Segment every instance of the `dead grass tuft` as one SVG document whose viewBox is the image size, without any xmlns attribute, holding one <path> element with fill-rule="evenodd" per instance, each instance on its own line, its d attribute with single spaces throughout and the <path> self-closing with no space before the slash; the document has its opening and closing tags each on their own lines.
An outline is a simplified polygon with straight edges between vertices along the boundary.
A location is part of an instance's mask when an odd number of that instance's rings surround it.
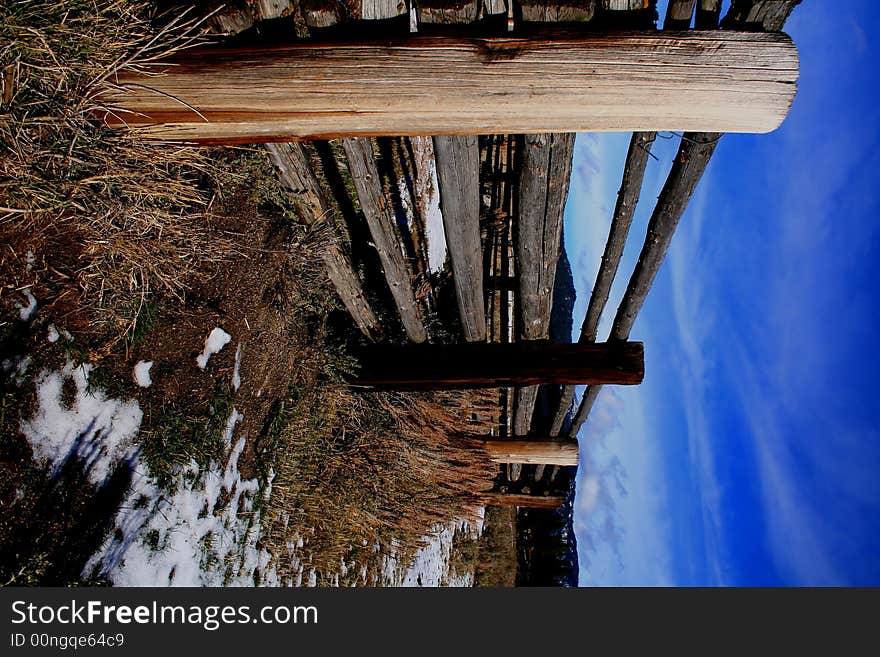
<svg viewBox="0 0 880 657">
<path fill-rule="evenodd" d="M 141 67 L 199 41 L 199 23 L 183 15 L 156 28 L 147 3 L 124 0 L 21 0 L 0 3 L 0 67 L 3 77 L 0 110 L 0 268 L 5 283 L 0 301 L 8 311 L 16 293 L 30 287 L 44 307 L 62 301 L 85 312 L 85 326 L 106 337 L 105 350 L 134 334 L 138 313 L 153 290 L 181 296 L 187 279 L 204 261 L 225 257 L 230 245 L 210 227 L 204 212 L 211 199 L 209 182 L 215 173 L 210 154 L 197 149 L 143 142 L 135 133 L 112 132 L 94 119 L 104 110 L 94 97 L 102 84 L 111 84 L 119 71 Z"/>
</svg>

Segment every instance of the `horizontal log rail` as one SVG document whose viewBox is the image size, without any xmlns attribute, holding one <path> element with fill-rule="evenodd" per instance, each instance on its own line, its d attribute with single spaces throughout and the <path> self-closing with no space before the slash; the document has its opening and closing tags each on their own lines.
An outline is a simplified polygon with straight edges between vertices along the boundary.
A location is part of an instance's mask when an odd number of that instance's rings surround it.
<svg viewBox="0 0 880 657">
<path fill-rule="evenodd" d="M 785 117 L 794 98 L 798 69 L 797 49 L 786 35 L 719 31 L 590 33 L 567 32 L 521 37 L 410 36 L 376 42 L 304 43 L 267 47 L 192 49 L 150 69 L 148 74 L 125 70 L 98 98 L 112 111 L 103 117 L 110 126 L 140 126 L 147 137 L 192 143 L 223 144 L 286 141 L 347 136 L 659 130 L 766 132 L 775 129 Z"/>
<path fill-rule="evenodd" d="M 351 385 L 390 390 L 436 390 L 547 384 L 603 384 L 638 385 L 644 378 L 644 363 L 643 344 L 636 342 L 585 344 L 519 343 L 468 343 L 441 345 L 427 344 L 394 345 L 378 344 L 365 347 L 360 355 L 360 370 L 348 380 Z"/>
</svg>

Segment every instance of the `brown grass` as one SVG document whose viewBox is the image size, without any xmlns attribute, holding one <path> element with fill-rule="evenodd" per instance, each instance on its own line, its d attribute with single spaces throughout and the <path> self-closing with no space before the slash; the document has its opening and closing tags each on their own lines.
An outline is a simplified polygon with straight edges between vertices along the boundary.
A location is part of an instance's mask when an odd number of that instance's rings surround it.
<svg viewBox="0 0 880 657">
<path fill-rule="evenodd" d="M 476 493 L 490 489 L 495 467 L 475 445 L 458 437 L 467 429 L 462 418 L 430 395 L 355 393 L 351 389 L 333 382 L 303 381 L 296 388 L 303 396 L 290 399 L 279 417 L 279 430 L 275 437 L 275 480 L 263 536 L 275 555 L 280 572 L 284 574 L 288 535 L 286 527 L 308 528 L 299 556 L 307 566 L 329 575 L 338 571 L 341 562 L 378 567 L 375 552 L 377 544 L 387 551 L 393 543 L 404 560 L 436 526 L 455 518 L 473 520 L 480 503 Z"/>
<path fill-rule="evenodd" d="M 145 143 L 134 133 L 111 132 L 95 119 L 105 109 L 94 99 L 99 88 L 125 69 L 141 68 L 155 60 L 198 41 L 199 24 L 182 16 L 156 28 L 147 3 L 124 0 L 22 0 L 0 3 L 0 68 L 4 77 L 0 113 L 0 267 L 4 284 L 0 302 L 7 312 L 20 290 L 31 288 L 43 307 L 56 305 L 83 315 L 80 328 L 105 336 L 105 349 L 134 333 L 138 313 L 153 290 L 179 296 L 185 291 L 185 281 L 204 261 L 225 257 L 230 245 L 207 222 L 204 211 L 212 198 L 208 182 L 214 173 L 209 153 L 195 149 Z"/>
</svg>

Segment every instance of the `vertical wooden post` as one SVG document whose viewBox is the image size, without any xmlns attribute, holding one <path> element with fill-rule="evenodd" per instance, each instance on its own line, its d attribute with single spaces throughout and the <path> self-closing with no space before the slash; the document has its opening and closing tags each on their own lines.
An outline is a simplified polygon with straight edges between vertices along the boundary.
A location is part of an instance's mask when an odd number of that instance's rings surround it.
<svg viewBox="0 0 880 657">
<path fill-rule="evenodd" d="M 305 202 L 302 212 L 307 213 L 309 223 L 315 223 L 316 215 L 321 216 L 332 211 L 332 206 L 324 194 L 308 160 L 302 144 L 296 143 L 286 144 L 266 144 L 269 156 L 285 186 L 302 197 Z M 348 255 L 339 244 L 332 242 L 325 246 L 322 256 L 331 281 L 349 313 L 361 331 L 372 339 L 377 339 L 382 333 L 380 324 L 368 303 L 361 284 Z"/>
<path fill-rule="evenodd" d="M 651 146 L 657 134 L 653 132 L 637 132 L 632 136 L 626 158 L 623 175 L 600 267 L 581 329 L 579 342 L 595 342 L 597 335 L 598 325 L 609 296 L 611 288 L 618 269 L 638 201 Z M 551 435 L 559 435 L 574 398 L 575 390 L 574 386 L 564 386 L 561 399 L 551 425 Z"/>
<path fill-rule="evenodd" d="M 570 133 L 526 135 L 521 141 L 519 192 L 519 204 L 516 228 L 516 247 L 519 284 L 520 340 L 540 340 L 548 337 L 556 270 L 561 246 L 562 221 L 565 202 L 567 198 L 574 144 L 574 135 Z M 514 424 L 514 434 L 528 435 L 537 394 L 537 387 L 528 387 L 517 390 Z"/>
<path fill-rule="evenodd" d="M 695 0 L 669 0 L 669 2 L 663 26 L 663 30 L 686 30 L 690 28 L 695 8 Z"/>
<path fill-rule="evenodd" d="M 354 185 L 388 284 L 407 336 L 412 342 L 421 343 L 427 341 L 427 334 L 412 287 L 409 273 L 394 225 L 392 210 L 382 191 L 380 179 L 373 156 L 371 140 L 362 138 L 345 138 L 343 144 Z"/>
<path fill-rule="evenodd" d="M 434 145 L 446 241 L 452 264 L 453 278 L 460 317 L 465 339 L 470 342 L 486 341 L 485 310 L 483 300 L 483 269 L 482 265 L 479 220 L 479 152 L 477 136 L 434 136 Z"/>
</svg>

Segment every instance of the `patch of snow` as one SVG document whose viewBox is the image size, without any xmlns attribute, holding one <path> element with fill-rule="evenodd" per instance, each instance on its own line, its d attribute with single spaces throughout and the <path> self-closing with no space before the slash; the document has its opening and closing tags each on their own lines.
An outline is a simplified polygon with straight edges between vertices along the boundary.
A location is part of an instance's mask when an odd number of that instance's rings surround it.
<svg viewBox="0 0 880 657">
<path fill-rule="evenodd" d="M 134 367 L 134 371 L 133 373 L 136 384 L 141 387 L 145 388 L 150 386 L 152 382 L 150 375 L 150 370 L 153 364 L 153 361 L 146 361 L 140 360 Z"/>
<path fill-rule="evenodd" d="M 137 454 L 134 439 L 140 427 L 142 412 L 137 402 L 107 398 L 101 391 L 89 388 L 88 379 L 92 365 L 78 365 L 68 362 L 60 372 L 42 371 L 35 382 L 37 393 L 37 411 L 32 419 L 22 423 L 20 429 L 31 445 L 36 458 L 48 463 L 55 474 L 72 455 L 83 462 L 89 480 L 96 484 L 102 484 L 120 463 L 131 462 Z M 69 409 L 62 404 L 62 387 L 66 379 L 71 379 L 75 385 L 75 394 Z"/>
<path fill-rule="evenodd" d="M 410 587 L 467 586 L 472 586 L 474 573 L 453 573 L 450 569 L 453 543 L 453 539 L 457 533 L 463 533 L 470 539 L 478 539 L 482 531 L 482 518 L 473 526 L 465 521 L 453 521 L 446 524 L 436 526 L 434 533 L 423 538 L 425 545 L 417 551 L 411 562 L 407 564 L 400 561 L 397 555 L 398 547 L 392 543 L 389 553 L 382 559 L 382 583 L 386 586 Z"/>
<path fill-rule="evenodd" d="M 234 408 L 227 421 L 223 435 L 224 445 L 231 446 L 224 466 L 214 462 L 202 470 L 194 461 L 182 468 L 168 490 L 159 489 L 149 477 L 141 473 L 136 474 L 132 490 L 117 516 L 114 530 L 101 549 L 86 565 L 85 573 L 98 572 L 118 586 L 253 586 L 257 578 L 262 584 L 279 585 L 280 580 L 270 564 L 271 553 L 258 546 L 261 530 L 260 515 L 254 511 L 254 502 L 261 489 L 256 479 L 242 479 L 237 464 L 247 442 L 244 434 L 233 443 L 235 429 L 242 416 Z"/>
<path fill-rule="evenodd" d="M 50 343 L 56 343 L 60 337 L 60 335 L 54 324 L 50 324 L 47 331 L 47 338 Z"/>
<path fill-rule="evenodd" d="M 239 342 L 236 349 L 235 360 L 232 379 L 232 383 L 234 391 L 238 391 L 241 385 L 240 370 L 242 350 L 241 343 Z"/>
<path fill-rule="evenodd" d="M 204 370 L 211 355 L 218 353 L 225 345 L 229 343 L 231 339 L 231 335 L 227 333 L 217 326 L 211 332 L 204 342 L 204 348 L 202 352 L 196 359 L 198 365 L 200 369 Z"/>
<path fill-rule="evenodd" d="M 23 294 L 29 303 L 26 306 L 21 304 L 17 304 L 18 306 L 20 319 L 23 321 L 29 320 L 35 311 L 38 305 L 36 299 L 29 289 L 24 289 Z"/>
</svg>

